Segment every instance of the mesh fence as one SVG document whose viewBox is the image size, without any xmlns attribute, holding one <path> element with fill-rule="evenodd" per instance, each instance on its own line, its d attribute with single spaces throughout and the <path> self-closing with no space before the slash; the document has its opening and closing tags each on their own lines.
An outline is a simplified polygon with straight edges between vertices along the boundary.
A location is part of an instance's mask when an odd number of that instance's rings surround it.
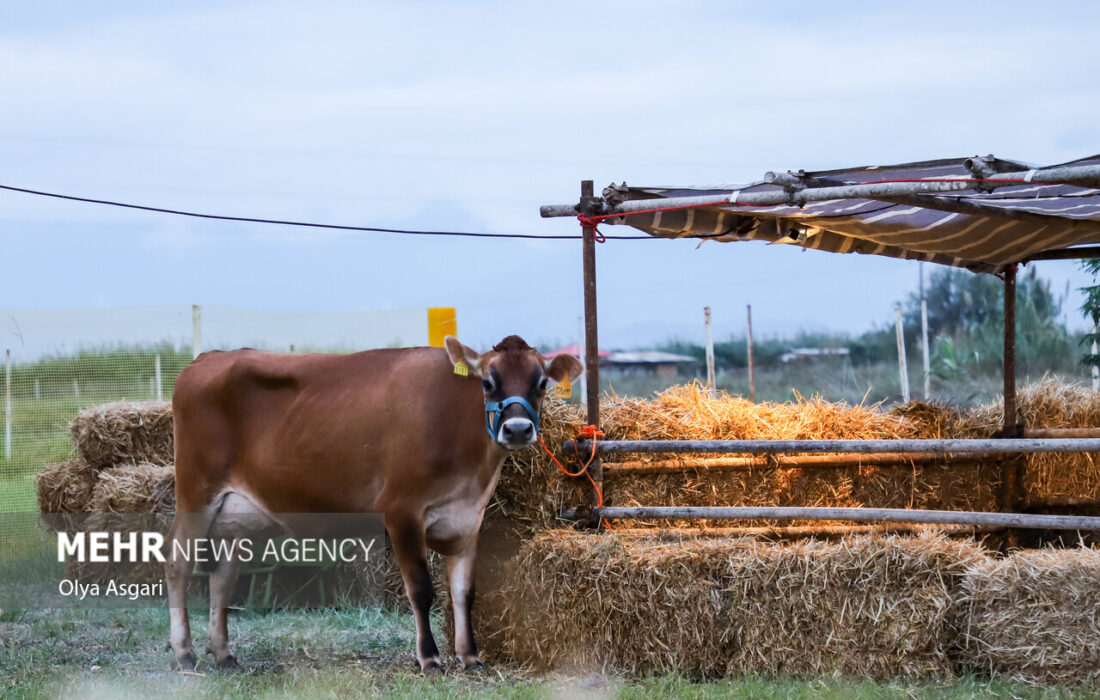
<svg viewBox="0 0 1100 700">
<path fill-rule="evenodd" d="M 3 354 L 4 431 L 0 465 L 0 513 L 30 513 L 36 511 L 35 476 L 47 466 L 75 457 L 68 427 L 80 409 L 116 401 L 170 401 L 175 378 L 199 350 L 249 347 L 286 352 L 347 352 L 380 347 L 399 347 L 429 343 L 428 309 L 376 310 L 345 312 L 274 312 L 225 307 L 172 306 L 77 310 L 6 310 L 0 313 L 0 350 Z"/>
</svg>

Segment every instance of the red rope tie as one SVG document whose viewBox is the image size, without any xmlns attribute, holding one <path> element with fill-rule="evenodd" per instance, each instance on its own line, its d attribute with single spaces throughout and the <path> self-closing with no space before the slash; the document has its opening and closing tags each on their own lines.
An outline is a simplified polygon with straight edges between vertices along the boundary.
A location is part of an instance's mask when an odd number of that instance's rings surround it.
<svg viewBox="0 0 1100 700">
<path fill-rule="evenodd" d="M 596 445 L 597 437 L 605 437 L 605 434 L 594 426 L 589 425 L 582 428 L 574 440 L 574 449 L 578 463 L 580 459 L 575 440 L 583 437 L 592 440 L 592 449 L 589 457 L 578 472 L 569 472 L 546 446 L 540 434 L 537 434 L 537 439 L 541 447 L 557 466 L 566 476 L 574 478 L 584 476 L 588 478 L 597 496 L 597 507 L 602 508 L 604 503 L 602 491 L 589 472 L 589 468 L 596 456 L 597 452 Z M 609 530 L 613 530 L 605 518 L 602 523 Z"/>
<path fill-rule="evenodd" d="M 593 228 L 593 235 L 595 242 L 600 243 L 606 242 L 605 236 L 599 231 L 598 226 L 608 216 L 598 216 L 590 217 L 580 213 L 577 217 L 583 228 Z"/>
</svg>

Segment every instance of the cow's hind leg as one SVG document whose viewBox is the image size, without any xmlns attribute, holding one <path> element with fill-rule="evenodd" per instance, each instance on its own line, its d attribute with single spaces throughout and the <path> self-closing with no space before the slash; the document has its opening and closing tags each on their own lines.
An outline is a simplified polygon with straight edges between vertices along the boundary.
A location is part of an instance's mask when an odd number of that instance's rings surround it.
<svg viewBox="0 0 1100 700">
<path fill-rule="evenodd" d="M 174 655 L 173 667 L 183 670 L 194 670 L 196 662 L 192 641 L 187 606 L 188 585 L 196 562 L 191 548 L 194 540 L 205 535 L 210 518 L 202 514 L 180 512 L 174 519 L 168 538 L 169 552 L 165 555 L 166 580 L 170 621 L 170 642 Z"/>
<path fill-rule="evenodd" d="M 228 641 L 228 605 L 239 575 L 241 563 L 235 552 L 226 559 L 218 562 L 215 569 L 210 573 L 209 584 L 210 597 L 209 630 L 207 652 L 213 655 L 215 668 L 221 670 L 230 670 L 238 667 L 237 658 L 230 652 Z"/>
<path fill-rule="evenodd" d="M 477 549 L 477 538 L 475 534 L 459 553 L 447 556 L 447 565 L 454 620 L 455 652 L 467 672 L 481 672 L 486 670 L 486 666 L 480 660 L 474 639 L 472 624 L 472 610 L 474 603 L 474 565 Z"/>
<path fill-rule="evenodd" d="M 386 517 L 386 525 L 402 574 L 407 596 L 413 609 L 417 630 L 416 656 L 424 674 L 440 674 L 443 668 L 438 648 L 430 627 L 430 610 L 434 597 L 434 590 L 427 562 L 427 550 L 423 525 L 419 520 L 413 518 L 405 519 Z"/>
</svg>

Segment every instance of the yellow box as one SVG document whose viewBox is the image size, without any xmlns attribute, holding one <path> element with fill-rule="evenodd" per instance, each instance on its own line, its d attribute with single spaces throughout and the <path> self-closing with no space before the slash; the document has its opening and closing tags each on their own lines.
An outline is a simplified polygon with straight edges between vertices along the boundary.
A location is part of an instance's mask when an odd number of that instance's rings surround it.
<svg viewBox="0 0 1100 700">
<path fill-rule="evenodd" d="M 434 307 L 428 309 L 428 339 L 429 345 L 435 347 L 444 347 L 444 340 L 447 335 L 457 336 L 456 311 L 454 307 Z"/>
</svg>

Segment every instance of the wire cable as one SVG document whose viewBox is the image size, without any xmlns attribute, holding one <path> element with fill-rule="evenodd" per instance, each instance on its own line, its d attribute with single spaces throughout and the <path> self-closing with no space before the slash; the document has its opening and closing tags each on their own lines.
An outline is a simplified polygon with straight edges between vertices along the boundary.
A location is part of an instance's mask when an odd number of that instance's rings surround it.
<svg viewBox="0 0 1100 700">
<path fill-rule="evenodd" d="M 331 224 L 264 218 L 210 214 L 83 197 L 43 191 L 0 184 L 1 190 L 65 200 L 202 219 L 236 222 L 362 232 L 390 233 L 406 235 L 514 239 L 549 240 L 581 240 L 583 235 L 551 235 L 421 230 Z M 616 236 L 612 235 L 605 238 L 619 240 L 660 240 L 652 236 Z"/>
</svg>

